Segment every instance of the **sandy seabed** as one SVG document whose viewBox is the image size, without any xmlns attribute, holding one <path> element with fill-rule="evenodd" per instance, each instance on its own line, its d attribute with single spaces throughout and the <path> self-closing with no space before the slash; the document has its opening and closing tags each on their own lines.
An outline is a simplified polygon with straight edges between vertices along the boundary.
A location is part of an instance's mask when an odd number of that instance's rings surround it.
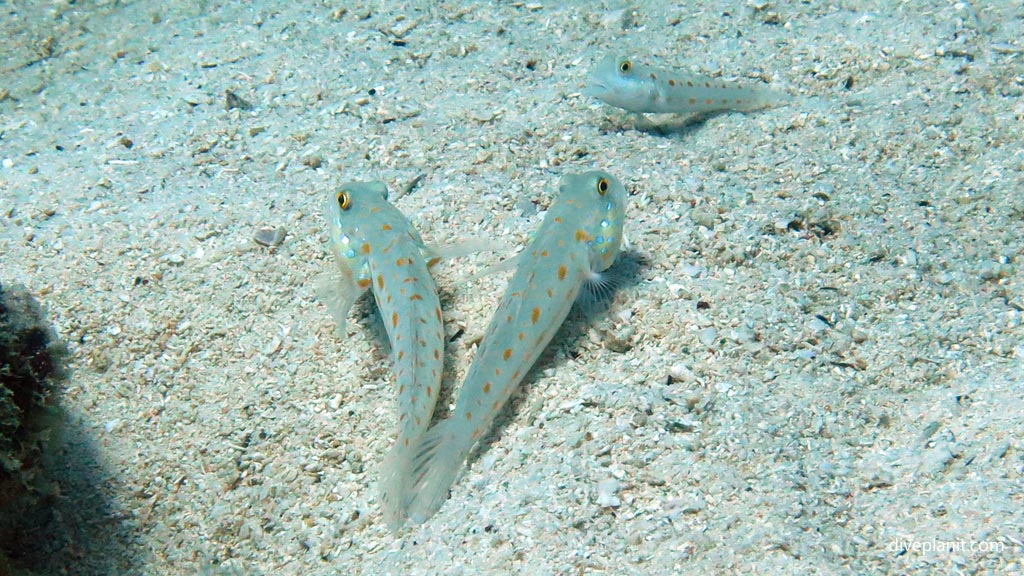
<svg viewBox="0 0 1024 576">
<path fill-rule="evenodd" d="M 716 574 L 1017 573 L 1024 553 L 1024 424 L 1024 153 L 1024 53 L 1019 2 L 707 2 L 696 7 L 670 2 L 418 2 L 85 2 L 0 3 L 0 280 L 24 283 L 44 304 L 75 359 L 63 401 L 70 418 L 54 472 L 63 485 L 53 522 L 40 528 L 38 548 L 22 551 L 42 574 Z M 609 170 L 629 189 L 624 279 L 608 312 L 567 323 L 432 520 L 392 535 L 379 519 L 376 473 L 395 426 L 391 365 L 367 305 L 339 339 L 312 280 L 333 264 L 324 246 L 323 197 L 343 180 L 384 180 L 395 202 L 434 245 L 483 235 L 517 247 L 528 241 L 564 172 Z M 765 84 L 794 96 L 792 103 L 755 113 L 636 119 L 581 95 L 588 68 L 609 52 L 666 67 Z M 467 285 L 465 277 L 495 261 L 485 253 L 436 268 L 448 334 L 448 382 L 460 381 L 507 279 L 500 273 Z M 276 248 L 253 242 L 258 229 L 283 227 L 288 235 Z"/>
</svg>

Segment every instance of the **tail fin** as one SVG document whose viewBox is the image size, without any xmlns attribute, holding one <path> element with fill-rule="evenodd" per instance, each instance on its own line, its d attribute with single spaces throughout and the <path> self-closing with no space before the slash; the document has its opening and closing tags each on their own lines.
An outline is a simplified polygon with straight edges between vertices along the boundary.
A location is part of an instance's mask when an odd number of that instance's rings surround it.
<svg viewBox="0 0 1024 576">
<path fill-rule="evenodd" d="M 470 430 L 460 421 L 451 419 L 442 421 L 424 433 L 415 449 L 411 469 L 412 474 L 406 495 L 405 507 L 410 518 L 417 523 L 423 523 L 437 512 L 447 499 L 449 489 L 462 469 L 465 460 L 475 441 Z"/>
<path fill-rule="evenodd" d="M 411 460 L 412 452 L 409 446 L 405 445 L 404 439 L 400 435 L 398 439 L 385 457 L 381 465 L 379 475 L 379 484 L 381 500 L 381 510 L 385 523 L 392 532 L 396 532 L 404 523 L 407 517 L 405 507 L 405 493 L 410 477 Z"/>
</svg>

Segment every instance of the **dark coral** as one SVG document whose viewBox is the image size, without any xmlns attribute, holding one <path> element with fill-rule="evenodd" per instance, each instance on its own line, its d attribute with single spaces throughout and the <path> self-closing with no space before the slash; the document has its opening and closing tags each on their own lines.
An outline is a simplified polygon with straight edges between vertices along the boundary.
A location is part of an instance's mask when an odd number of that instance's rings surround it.
<svg viewBox="0 0 1024 576">
<path fill-rule="evenodd" d="M 3 557 L 16 555 L 16 551 L 3 550 L 3 544 L 17 541 L 15 532 L 19 521 L 27 511 L 38 507 L 41 502 L 50 496 L 55 487 L 44 481 L 42 458 L 53 445 L 57 437 L 60 419 L 60 410 L 57 402 L 60 383 L 65 377 L 67 350 L 49 328 L 40 305 L 23 287 L 0 285 L 0 572 L 11 569 Z"/>
</svg>

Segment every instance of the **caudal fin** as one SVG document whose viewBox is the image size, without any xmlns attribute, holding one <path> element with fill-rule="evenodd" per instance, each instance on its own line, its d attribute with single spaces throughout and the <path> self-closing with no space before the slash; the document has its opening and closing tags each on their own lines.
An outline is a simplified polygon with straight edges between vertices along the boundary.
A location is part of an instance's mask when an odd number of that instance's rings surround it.
<svg viewBox="0 0 1024 576">
<path fill-rule="evenodd" d="M 405 497 L 406 487 L 410 480 L 411 457 L 412 452 L 409 447 L 404 444 L 404 440 L 400 437 L 385 457 L 380 468 L 379 479 L 379 484 L 381 500 L 381 510 L 385 523 L 392 532 L 397 531 L 404 523 L 407 517 L 405 507 Z"/>
<path fill-rule="evenodd" d="M 410 483 L 406 492 L 405 508 L 409 518 L 418 523 L 424 522 L 436 513 L 447 499 L 449 489 L 456 479 L 473 444 L 470 430 L 466 430 L 458 421 L 446 420 L 439 423 L 423 434 L 414 452 L 412 461 Z"/>
</svg>

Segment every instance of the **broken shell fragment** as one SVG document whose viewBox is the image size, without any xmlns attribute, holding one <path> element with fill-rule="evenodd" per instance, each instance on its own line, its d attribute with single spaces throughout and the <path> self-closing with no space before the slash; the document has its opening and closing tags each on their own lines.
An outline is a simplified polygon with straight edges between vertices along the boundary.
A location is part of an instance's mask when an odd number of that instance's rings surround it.
<svg viewBox="0 0 1024 576">
<path fill-rule="evenodd" d="M 254 235 L 255 242 L 263 246 L 272 247 L 276 247 L 282 243 L 286 235 L 286 231 L 284 227 L 280 226 L 276 228 L 265 227 L 257 229 Z"/>
</svg>

